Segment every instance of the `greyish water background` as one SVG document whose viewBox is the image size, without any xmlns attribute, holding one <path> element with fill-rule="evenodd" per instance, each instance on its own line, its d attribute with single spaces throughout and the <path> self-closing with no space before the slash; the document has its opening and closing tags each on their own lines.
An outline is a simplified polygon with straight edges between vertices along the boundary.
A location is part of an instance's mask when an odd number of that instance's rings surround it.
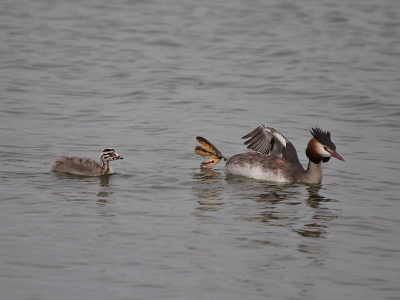
<svg viewBox="0 0 400 300">
<path fill-rule="evenodd" d="M 49 1 L 3 0 L 0 6 L 1 169 L 0 228 L 0 299 L 371 299 L 400 299 L 400 160 L 400 2 L 396 0 L 364 1 L 131 1 L 59 0 Z M 303 164 L 307 163 L 304 152 L 311 127 L 318 126 L 331 131 L 339 153 L 346 159 L 345 163 L 332 159 L 324 168 L 325 175 L 322 186 L 280 185 L 224 175 L 222 163 L 211 170 L 201 171 L 199 165 L 202 159 L 193 153 L 196 134 L 208 137 L 226 156 L 246 151 L 240 137 L 262 123 L 276 128 L 294 143 Z M 114 147 L 125 159 L 114 163 L 116 173 L 103 179 L 50 173 L 50 162 L 64 154 L 96 158 L 104 147 Z"/>
</svg>

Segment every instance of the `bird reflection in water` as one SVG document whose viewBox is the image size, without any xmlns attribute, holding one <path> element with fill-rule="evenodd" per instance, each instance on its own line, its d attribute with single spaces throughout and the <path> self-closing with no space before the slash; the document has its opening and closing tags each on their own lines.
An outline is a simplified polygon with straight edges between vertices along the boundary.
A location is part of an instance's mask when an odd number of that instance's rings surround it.
<svg viewBox="0 0 400 300">
<path fill-rule="evenodd" d="M 113 193 L 108 190 L 106 191 L 102 190 L 104 191 L 100 191 L 97 196 L 98 198 L 97 202 L 98 202 L 99 205 L 104 205 L 108 203 L 110 197 Z M 100 176 L 100 187 L 102 187 L 109 188 L 111 184 L 110 183 L 110 175 L 102 175 L 104 176 Z"/>
<path fill-rule="evenodd" d="M 296 249 L 298 253 L 306 255 L 307 261 L 313 265 L 323 265 L 327 250 L 317 239 L 326 236 L 329 231 L 329 222 L 338 217 L 334 210 L 323 204 L 333 200 L 320 195 L 321 185 L 291 184 L 278 184 L 250 179 L 239 176 L 229 175 L 225 176 L 214 170 L 205 169 L 194 175 L 195 183 L 193 189 L 199 204 L 194 215 L 203 220 L 213 220 L 221 215 L 224 211 L 226 206 L 221 205 L 228 201 L 235 204 L 227 209 L 234 209 L 238 219 L 251 222 L 264 223 L 266 233 L 257 237 L 237 236 L 238 240 L 249 245 L 260 245 L 279 249 L 285 249 L 289 248 Z M 293 232 L 298 233 L 297 238 L 293 236 Z M 284 239 L 279 238 L 284 235 Z"/>
<path fill-rule="evenodd" d="M 100 186 L 103 187 L 109 187 L 110 185 L 110 175 L 102 175 L 104 176 L 100 176 Z"/>
<path fill-rule="evenodd" d="M 217 171 L 210 169 L 201 169 L 201 171 L 193 176 L 195 180 L 198 184 L 193 187 L 194 192 L 199 199 L 198 202 L 200 206 L 196 209 L 201 212 L 212 211 L 217 211 L 219 206 L 223 204 L 222 199 L 222 194 L 223 190 L 222 183 L 223 176 Z"/>
<path fill-rule="evenodd" d="M 325 206 L 321 206 L 321 202 L 328 202 L 332 200 L 318 194 L 320 189 L 321 189 L 321 185 L 311 185 L 307 188 L 308 192 L 308 198 L 306 202 L 311 208 L 315 209 L 314 215 L 312 218 L 313 222 L 304 225 L 304 229 L 299 229 L 293 230 L 300 235 L 306 237 L 311 237 L 316 238 L 323 237 L 326 233 L 326 228 L 328 228 L 327 222 L 338 217 L 336 214 L 333 214 L 332 210 L 331 210 Z"/>
<path fill-rule="evenodd" d="M 63 185 L 63 189 L 57 191 L 53 193 L 57 198 L 61 197 L 63 200 L 70 201 L 93 201 L 96 197 L 98 205 L 104 205 L 109 202 L 112 197 L 113 193 L 109 191 L 109 187 L 112 186 L 112 175 L 107 174 L 102 176 L 94 177 L 85 176 L 66 173 L 51 173 L 57 180 L 66 180 Z M 103 189 L 99 192 L 95 192 L 95 189 L 91 189 L 96 182 Z"/>
<path fill-rule="evenodd" d="M 338 217 L 330 209 L 320 203 L 332 201 L 331 200 L 319 194 L 322 185 L 307 185 L 308 198 L 304 201 L 309 207 L 313 209 L 313 215 L 310 222 L 309 212 L 300 207 L 304 202 L 300 197 L 299 189 L 302 185 L 291 186 L 286 184 L 285 186 L 272 186 L 268 187 L 268 192 L 254 196 L 257 202 L 267 202 L 269 206 L 263 208 L 258 217 L 251 218 L 251 221 L 265 222 L 271 225 L 280 226 L 289 226 L 295 232 L 302 236 L 317 238 L 322 237 L 326 234 L 327 222 Z M 307 223 L 302 224 L 302 214 L 306 214 Z M 294 210 L 286 205 L 295 206 L 300 208 Z M 284 203 L 287 204 L 280 209 L 278 207 Z"/>
<path fill-rule="evenodd" d="M 227 193 L 232 195 L 228 198 L 239 198 L 248 201 L 250 198 L 261 205 L 258 209 L 253 206 L 252 210 L 241 214 L 241 218 L 253 222 L 261 222 L 273 226 L 286 227 L 302 236 L 316 238 L 324 236 L 328 227 L 327 222 L 337 217 L 331 210 L 321 203 L 332 201 L 319 193 L 322 185 L 316 184 L 311 185 L 299 184 L 282 184 L 268 183 L 247 178 L 240 176 L 229 175 L 223 176 L 220 172 L 209 169 L 202 169 L 201 172 L 195 174 L 194 178 L 197 183 L 193 189 L 198 199 L 199 206 L 196 210 L 205 211 L 217 211 L 227 197 Z M 305 209 L 304 204 L 313 209 L 310 217 L 310 209 Z M 308 197 L 304 200 L 305 187 Z"/>
</svg>

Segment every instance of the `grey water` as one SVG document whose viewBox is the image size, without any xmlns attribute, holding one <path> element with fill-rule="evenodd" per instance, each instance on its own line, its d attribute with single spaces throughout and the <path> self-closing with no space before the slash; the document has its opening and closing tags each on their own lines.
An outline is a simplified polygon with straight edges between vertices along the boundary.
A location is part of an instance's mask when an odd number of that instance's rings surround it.
<svg viewBox="0 0 400 300">
<path fill-rule="evenodd" d="M 0 299 L 7 299 L 385 299 L 400 299 L 400 2 L 396 0 L 250 1 L 138 0 L 3 0 L 0 4 L 0 179 Z M 306 165 L 305 147 L 310 137 L 309 129 L 316 126 L 332 132 L 332 139 L 346 162 L 331 159 L 325 166 L 322 185 L 282 185 L 225 175 L 223 161 L 211 169 L 200 170 L 202 158 L 193 153 L 197 135 L 205 136 L 227 156 L 247 151 L 241 137 L 261 124 L 274 127 L 296 146 L 301 162 Z M 101 150 L 112 146 L 125 160 L 111 162 L 116 172 L 110 176 L 86 177 L 51 172 L 50 163 L 62 154 L 99 159 Z"/>
</svg>

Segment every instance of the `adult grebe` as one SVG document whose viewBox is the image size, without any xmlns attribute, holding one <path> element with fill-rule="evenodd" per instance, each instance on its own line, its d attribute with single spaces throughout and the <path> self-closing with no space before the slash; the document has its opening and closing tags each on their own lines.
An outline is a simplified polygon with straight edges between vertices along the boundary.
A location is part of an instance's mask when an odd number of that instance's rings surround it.
<svg viewBox="0 0 400 300">
<path fill-rule="evenodd" d="M 343 161 L 345 160 L 336 152 L 336 146 L 331 140 L 331 133 L 323 131 L 319 128 L 314 128 L 310 131 L 313 137 L 309 142 L 306 150 L 306 154 L 309 160 L 307 170 L 304 169 L 298 158 L 297 152 L 293 144 L 275 129 L 262 125 L 243 137 L 243 139 L 248 139 L 244 144 L 249 146 L 246 148 L 256 151 L 242 154 L 237 154 L 229 158 L 225 157 L 215 146 L 203 137 L 196 137 L 197 141 L 203 145 L 195 147 L 195 153 L 202 156 L 211 156 L 211 159 L 204 160 L 201 164 L 201 168 L 208 168 L 215 165 L 222 159 L 227 160 L 225 170 L 229 173 L 257 179 L 279 182 L 319 184 L 322 180 L 323 175 L 322 168 L 322 163 L 328 162 L 331 156 Z"/>
<path fill-rule="evenodd" d="M 98 163 L 92 159 L 75 157 L 64 156 L 60 158 L 51 164 L 52 171 L 64 172 L 78 175 L 95 176 L 99 176 L 112 173 L 114 169 L 109 165 L 109 161 L 124 159 L 116 153 L 114 149 L 110 148 L 107 148 L 102 151 L 100 160 L 101 164 Z"/>
</svg>

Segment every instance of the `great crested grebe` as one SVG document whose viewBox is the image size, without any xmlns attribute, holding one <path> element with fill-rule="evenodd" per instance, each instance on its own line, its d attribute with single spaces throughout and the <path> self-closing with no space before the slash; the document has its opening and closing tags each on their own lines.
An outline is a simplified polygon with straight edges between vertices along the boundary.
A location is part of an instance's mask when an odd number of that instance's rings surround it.
<svg viewBox="0 0 400 300">
<path fill-rule="evenodd" d="M 336 146 L 331 140 L 331 136 L 330 131 L 326 132 L 317 127 L 310 131 L 313 137 L 309 142 L 306 150 L 306 154 L 309 160 L 307 170 L 304 169 L 298 158 L 297 152 L 293 144 L 275 129 L 262 125 L 241 138 L 248 139 L 244 144 L 250 149 L 256 151 L 247 153 L 237 154 L 229 158 L 225 157 L 215 146 L 203 137 L 196 137 L 197 141 L 203 145 L 195 147 L 195 153 L 202 156 L 211 156 L 211 158 L 206 160 L 201 163 L 201 168 L 208 168 L 215 165 L 222 159 L 226 160 L 225 170 L 229 173 L 248 177 L 256 179 L 279 182 L 319 184 L 322 180 L 323 175 L 322 168 L 322 163 L 327 163 L 332 156 L 342 161 L 345 161 L 336 151 Z"/>
<path fill-rule="evenodd" d="M 75 157 L 64 156 L 55 161 L 51 165 L 51 170 L 55 171 L 76 174 L 76 175 L 97 176 L 113 173 L 113 168 L 109 165 L 109 161 L 124 159 L 116 153 L 114 149 L 110 148 L 107 148 L 102 151 L 100 160 L 101 164 L 98 163 L 92 159 Z"/>
</svg>

